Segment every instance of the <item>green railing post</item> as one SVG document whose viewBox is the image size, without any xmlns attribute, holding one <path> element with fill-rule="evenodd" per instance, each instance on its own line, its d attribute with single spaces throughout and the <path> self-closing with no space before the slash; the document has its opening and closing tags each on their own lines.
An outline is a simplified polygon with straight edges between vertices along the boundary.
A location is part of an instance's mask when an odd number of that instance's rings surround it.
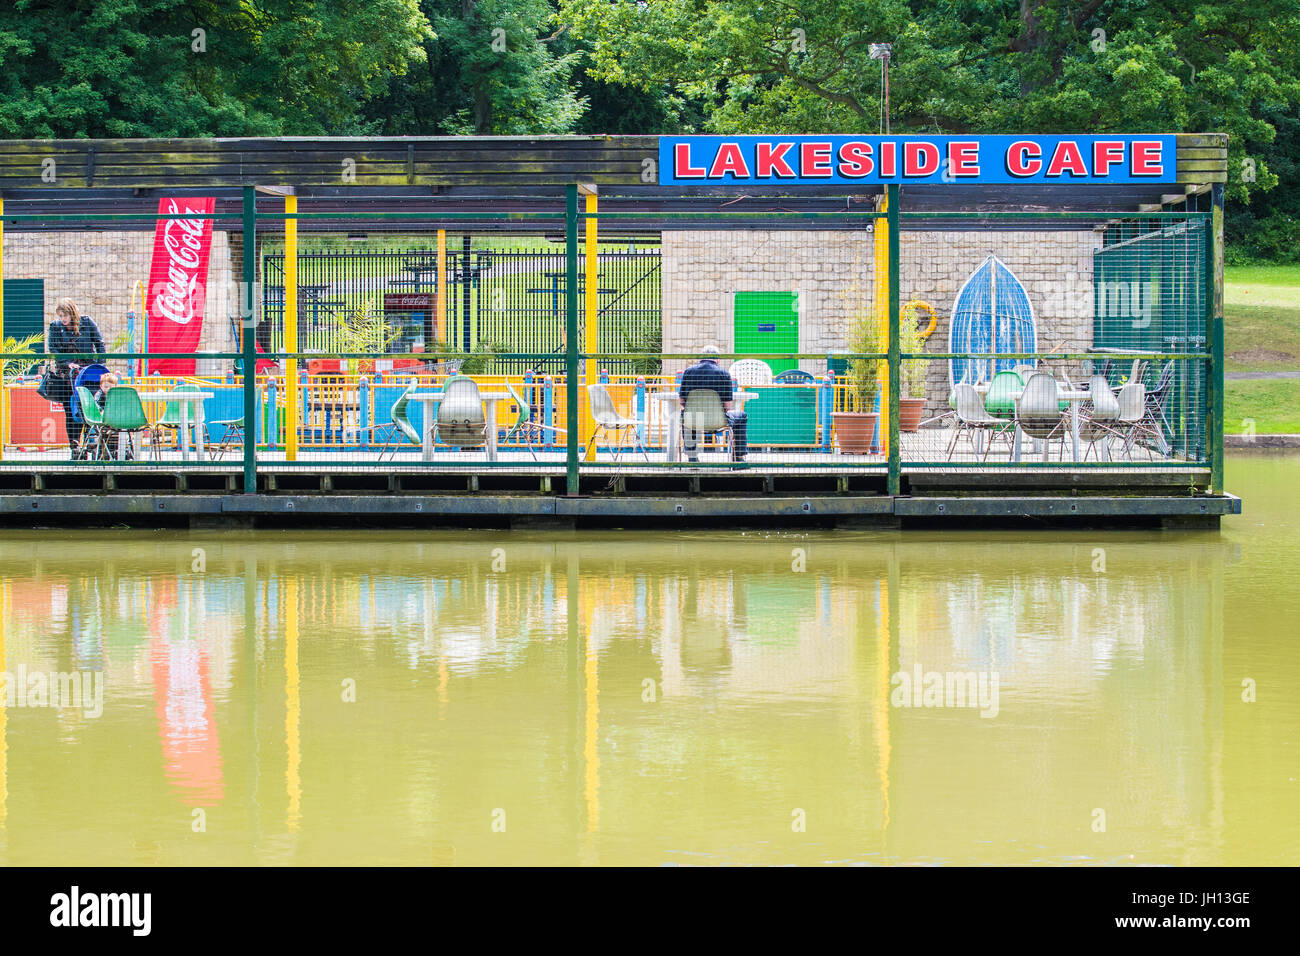
<svg viewBox="0 0 1300 956">
<path fill-rule="evenodd" d="M 240 297 L 240 316 L 242 328 L 242 361 L 244 408 L 243 451 L 244 493 L 253 494 L 257 492 L 256 467 L 256 431 L 255 424 L 257 415 L 256 394 L 256 303 L 254 294 L 256 273 L 256 198 L 255 187 L 247 186 L 243 190 L 243 286 Z"/>
<path fill-rule="evenodd" d="M 1223 493 L 1224 465 L 1224 346 L 1222 264 L 1224 226 L 1224 186 L 1216 183 L 1212 188 L 1212 215 L 1207 225 L 1206 248 L 1206 299 L 1207 343 L 1211 355 L 1208 382 L 1210 416 L 1208 441 L 1211 459 L 1211 491 L 1215 494 Z"/>
<path fill-rule="evenodd" d="M 899 221 L 899 186 L 890 184 L 887 188 L 887 216 L 889 267 L 888 288 L 888 386 L 889 390 L 888 455 L 888 495 L 895 496 L 901 494 L 900 406 L 901 390 L 900 330 Z"/>
<path fill-rule="evenodd" d="M 567 466 L 566 493 L 573 496 L 579 494 L 578 451 L 579 436 L 578 431 L 579 409 L 578 380 L 578 338 L 579 334 L 578 311 L 578 184 L 569 184 L 566 189 L 566 210 L 565 214 L 566 246 L 566 404 Z"/>
</svg>

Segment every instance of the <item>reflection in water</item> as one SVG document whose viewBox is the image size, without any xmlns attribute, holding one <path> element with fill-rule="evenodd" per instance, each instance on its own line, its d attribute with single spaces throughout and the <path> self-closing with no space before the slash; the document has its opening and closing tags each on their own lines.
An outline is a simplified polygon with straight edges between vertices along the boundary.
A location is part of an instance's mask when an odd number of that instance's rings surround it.
<svg viewBox="0 0 1300 956">
<path fill-rule="evenodd" d="M 287 534 L 243 536 L 113 534 L 111 539 L 9 535 L 0 550 L 0 669 L 104 672 L 104 715 L 0 706 L 0 853 L 8 863 L 783 862 L 855 861 L 1257 863 L 1292 858 L 1300 843 L 1293 814 L 1296 704 L 1282 693 L 1239 703 L 1242 678 L 1280 689 L 1300 675 L 1284 636 L 1297 609 L 1289 587 L 1266 602 L 1227 601 L 1262 573 L 1293 581 L 1296 559 L 1270 542 L 1295 530 L 1288 515 L 1272 515 L 1244 534 L 1093 534 L 725 535 Z M 891 704 L 896 674 L 997 675 L 997 717 L 960 707 Z M 192 829 L 191 807 L 206 810 L 207 831 Z"/>
</svg>

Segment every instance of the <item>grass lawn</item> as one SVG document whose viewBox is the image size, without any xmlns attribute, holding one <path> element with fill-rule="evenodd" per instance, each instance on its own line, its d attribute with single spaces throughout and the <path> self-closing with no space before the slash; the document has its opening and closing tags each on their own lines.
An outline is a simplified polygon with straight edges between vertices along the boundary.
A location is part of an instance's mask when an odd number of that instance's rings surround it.
<svg viewBox="0 0 1300 956">
<path fill-rule="evenodd" d="M 1276 379 L 1272 380 L 1231 380 L 1226 383 L 1224 425 L 1225 434 L 1240 434 L 1246 429 L 1245 421 L 1253 418 L 1255 431 L 1260 434 L 1300 434 L 1300 379 Z"/>
<path fill-rule="evenodd" d="M 1225 271 L 1225 355 L 1227 371 L 1275 371 L 1300 369 L 1300 265 L 1282 266 L 1228 266 Z M 1261 434 L 1300 433 L 1300 379 L 1229 380 L 1225 384 L 1225 433 L 1241 434 L 1246 420 L 1253 420 L 1255 431 Z"/>
<path fill-rule="evenodd" d="M 1263 371 L 1300 369 L 1300 266 L 1246 266 L 1225 269 L 1225 350 L 1226 368 L 1230 371 Z"/>
</svg>

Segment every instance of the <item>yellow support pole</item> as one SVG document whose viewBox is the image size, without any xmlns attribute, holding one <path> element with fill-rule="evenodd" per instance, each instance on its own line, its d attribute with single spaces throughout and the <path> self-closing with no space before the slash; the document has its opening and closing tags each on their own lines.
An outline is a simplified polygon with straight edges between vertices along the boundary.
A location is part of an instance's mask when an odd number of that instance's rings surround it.
<svg viewBox="0 0 1300 956">
<path fill-rule="evenodd" d="M 0 381 L 0 460 L 4 459 L 4 453 L 10 437 L 9 394 L 7 381 Z M 0 346 L 4 340 L 3 244 L 3 223 L 4 201 L 0 196 Z"/>
<path fill-rule="evenodd" d="M 585 315 L 583 341 L 583 350 L 589 354 L 599 352 L 598 277 L 598 263 L 597 248 L 598 224 L 596 216 L 598 205 L 597 191 L 595 185 L 583 185 L 578 188 L 585 196 L 585 246 L 584 303 Z M 590 408 L 590 402 L 580 395 L 581 439 L 586 449 L 585 460 L 594 461 L 596 456 L 594 439 L 595 427 Z M 585 385 L 598 383 L 600 359 L 595 357 L 588 357 L 584 364 Z"/>
<path fill-rule="evenodd" d="M 298 267 L 297 219 L 285 218 L 285 247 L 284 270 L 285 277 L 284 310 L 284 348 L 287 353 L 296 353 L 298 349 Z M 299 400 L 298 358 L 292 357 L 286 359 L 285 389 L 285 453 L 287 461 L 296 461 L 298 452 Z M 285 214 L 296 214 L 298 210 L 296 196 L 285 196 Z"/>
<path fill-rule="evenodd" d="M 436 256 L 437 278 L 435 319 L 436 330 L 435 334 L 438 342 L 449 345 L 446 333 L 447 308 L 446 285 L 447 272 L 446 267 L 446 229 L 437 229 L 437 251 Z"/>
<path fill-rule="evenodd" d="M 7 814 L 7 715 L 5 703 L 5 695 L 0 695 L 0 830 L 5 829 Z M 7 673 L 6 636 L 5 631 L 9 603 L 8 598 L 9 581 L 0 581 L 0 673 Z"/>
<path fill-rule="evenodd" d="M 888 231 L 883 220 L 876 220 L 874 234 L 874 302 L 880 342 L 887 342 L 889 331 L 889 278 L 890 256 Z M 877 432 L 880 437 L 881 454 L 889 456 L 889 424 L 888 363 L 877 360 L 877 370 L 880 383 L 878 391 L 879 399 L 879 416 L 877 422 Z M 880 212 L 888 211 L 888 195 L 881 195 Z"/>
</svg>

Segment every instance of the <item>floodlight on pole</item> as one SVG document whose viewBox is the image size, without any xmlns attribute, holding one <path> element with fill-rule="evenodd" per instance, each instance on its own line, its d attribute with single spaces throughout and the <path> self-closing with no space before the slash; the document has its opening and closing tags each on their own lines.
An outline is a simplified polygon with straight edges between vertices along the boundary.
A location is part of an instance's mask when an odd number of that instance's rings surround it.
<svg viewBox="0 0 1300 956">
<path fill-rule="evenodd" d="M 883 98 L 881 111 L 883 132 L 887 134 L 890 133 L 890 104 L 889 67 L 892 56 L 892 45 L 888 43 L 872 43 L 869 49 L 870 58 L 874 60 L 880 60 L 882 65 L 882 82 Z"/>
</svg>

